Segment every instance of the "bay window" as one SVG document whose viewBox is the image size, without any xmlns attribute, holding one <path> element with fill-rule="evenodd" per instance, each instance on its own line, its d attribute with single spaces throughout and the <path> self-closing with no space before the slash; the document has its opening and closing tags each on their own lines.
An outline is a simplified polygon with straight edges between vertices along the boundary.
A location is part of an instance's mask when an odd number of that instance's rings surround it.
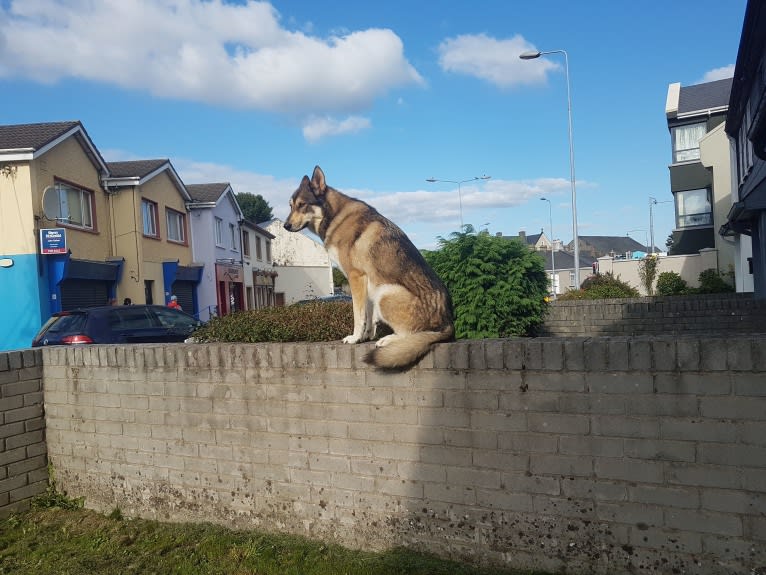
<svg viewBox="0 0 766 575">
<path fill-rule="evenodd" d="M 676 224 L 677 228 L 684 228 L 697 226 L 712 225 L 712 212 L 709 189 L 698 189 L 675 192 L 677 220 Z"/>
<path fill-rule="evenodd" d="M 700 158 L 699 140 L 707 133 L 706 121 L 698 123 L 676 126 L 671 129 L 672 134 L 673 154 L 673 163 L 696 160 Z"/>
</svg>

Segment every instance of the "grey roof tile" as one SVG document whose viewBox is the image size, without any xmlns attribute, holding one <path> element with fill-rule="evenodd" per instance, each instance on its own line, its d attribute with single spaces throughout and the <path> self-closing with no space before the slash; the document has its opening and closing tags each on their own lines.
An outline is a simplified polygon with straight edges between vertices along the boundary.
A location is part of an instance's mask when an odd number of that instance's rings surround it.
<svg viewBox="0 0 766 575">
<path fill-rule="evenodd" d="M 130 177 L 143 178 L 170 161 L 167 159 L 152 159 L 150 160 L 122 161 L 120 162 L 108 162 L 107 165 L 111 177 L 118 178 L 128 178 Z"/>
<path fill-rule="evenodd" d="M 25 148 L 38 150 L 75 127 L 82 125 L 77 121 L 68 121 L 66 122 L 59 122 L 28 124 L 6 125 L 0 126 L 0 150 L 25 149 Z"/>
<path fill-rule="evenodd" d="M 690 86 L 683 86 L 680 88 L 678 114 L 687 114 L 693 112 L 728 106 L 733 79 L 729 78 Z"/>
<path fill-rule="evenodd" d="M 215 203 L 226 191 L 229 188 L 230 184 L 226 182 L 221 182 L 222 183 L 187 184 L 186 187 L 191 197 L 194 202 L 209 203 Z"/>
</svg>

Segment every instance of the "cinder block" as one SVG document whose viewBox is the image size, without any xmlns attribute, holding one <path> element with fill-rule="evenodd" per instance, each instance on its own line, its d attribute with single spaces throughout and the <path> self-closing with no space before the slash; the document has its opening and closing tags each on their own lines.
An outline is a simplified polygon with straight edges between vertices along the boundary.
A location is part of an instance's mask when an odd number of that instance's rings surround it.
<svg viewBox="0 0 766 575">
<path fill-rule="evenodd" d="M 665 479 L 668 484 L 675 485 L 737 489 L 742 487 L 742 475 L 739 469 L 733 467 L 697 464 L 674 462 L 664 463 L 665 469 Z"/>
<path fill-rule="evenodd" d="M 587 435 L 562 435 L 559 439 L 559 449 L 562 454 L 569 455 L 593 455 L 603 457 L 621 457 L 623 454 L 623 440 L 621 439 L 600 437 Z"/>
<path fill-rule="evenodd" d="M 743 533 L 742 520 L 737 515 L 693 510 L 677 509 L 669 509 L 665 515 L 665 523 L 668 527 L 678 529 L 687 532 L 708 533 L 727 536 L 741 537 Z"/>
<path fill-rule="evenodd" d="M 549 475 L 564 476 L 589 477 L 593 476 L 593 458 L 582 456 L 571 456 L 540 454 L 530 458 L 530 470 L 533 475 Z"/>
<path fill-rule="evenodd" d="M 678 507 L 682 508 L 695 509 L 699 507 L 700 499 L 698 488 L 682 488 L 652 485 L 634 485 L 628 486 L 628 499 L 637 503 L 657 505 L 668 507 Z"/>
<path fill-rule="evenodd" d="M 594 468 L 597 477 L 602 478 L 636 482 L 651 483 L 662 483 L 663 479 L 663 468 L 662 463 L 644 460 L 623 458 L 609 458 L 597 457 L 594 461 Z"/>
<path fill-rule="evenodd" d="M 529 431 L 536 432 L 562 434 L 573 434 L 584 435 L 590 432 L 590 418 L 586 415 L 563 414 L 547 413 L 528 413 L 527 418 Z"/>
</svg>

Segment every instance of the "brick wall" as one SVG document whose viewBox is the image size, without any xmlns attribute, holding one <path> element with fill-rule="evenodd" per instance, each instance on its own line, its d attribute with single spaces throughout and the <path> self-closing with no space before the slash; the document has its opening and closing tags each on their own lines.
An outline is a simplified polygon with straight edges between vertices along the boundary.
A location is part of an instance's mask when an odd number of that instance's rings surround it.
<svg viewBox="0 0 766 575">
<path fill-rule="evenodd" d="M 662 335 L 750 333 L 766 333 L 766 301 L 753 299 L 752 293 L 682 296 L 664 296 L 600 300 L 558 301 L 552 303 L 541 331 L 542 335 L 559 337 L 603 335 Z"/>
<path fill-rule="evenodd" d="M 232 526 L 287 531 L 370 549 L 404 545 L 456 558 L 573 573 L 749 573 L 766 565 L 766 337 L 735 336 L 727 338 L 593 338 L 488 340 L 438 345 L 417 368 L 403 374 L 380 374 L 365 368 L 360 360 L 368 345 L 329 344 L 201 345 L 53 348 L 43 350 L 49 454 L 62 487 L 73 496 L 86 496 L 86 505 L 107 512 L 118 505 L 126 514 L 168 520 L 213 521 Z"/>
<path fill-rule="evenodd" d="M 42 355 L 40 351 L 25 350 L 0 353 L 0 519 L 12 513 L 28 508 L 30 499 L 47 488 L 47 466 L 44 430 L 42 380 Z"/>
</svg>

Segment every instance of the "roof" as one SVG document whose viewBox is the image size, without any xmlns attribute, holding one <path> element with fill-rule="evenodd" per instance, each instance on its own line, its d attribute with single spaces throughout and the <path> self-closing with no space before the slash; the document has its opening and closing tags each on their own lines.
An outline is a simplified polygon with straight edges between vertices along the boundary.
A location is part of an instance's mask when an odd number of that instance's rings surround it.
<svg viewBox="0 0 766 575">
<path fill-rule="evenodd" d="M 111 177 L 120 178 L 144 178 L 160 168 L 170 160 L 166 159 L 154 159 L 152 160 L 122 161 L 123 162 L 108 162 L 109 171 Z"/>
<path fill-rule="evenodd" d="M 563 270 L 574 269 L 574 254 L 568 251 L 557 250 L 553 259 L 554 261 L 556 270 Z M 545 270 L 553 270 L 551 259 L 551 251 L 544 250 L 534 252 L 539 255 L 545 260 Z M 595 259 L 588 254 L 580 253 L 580 268 L 586 268 L 591 266 Z"/>
<path fill-rule="evenodd" d="M 130 186 L 141 186 L 165 170 L 186 202 L 190 200 L 189 192 L 172 165 L 169 159 L 149 159 L 106 163 L 110 174 L 104 180 L 106 186 L 116 188 Z"/>
<path fill-rule="evenodd" d="M 263 228 L 257 224 L 251 221 L 247 220 L 243 220 L 242 223 L 243 226 L 254 230 L 265 236 L 270 239 L 274 239 L 276 236 L 267 230 Z"/>
<path fill-rule="evenodd" d="M 191 197 L 193 202 L 210 203 L 216 203 L 231 185 L 227 182 L 223 182 L 221 183 L 189 184 L 187 188 Z"/>
<path fill-rule="evenodd" d="M 9 161 L 28 160 L 33 160 L 70 137 L 75 136 L 85 152 L 96 168 L 106 172 L 107 170 L 106 163 L 79 121 L 58 122 L 27 124 L 5 125 L 0 126 L 0 155 Z"/>
<path fill-rule="evenodd" d="M 690 86 L 682 86 L 680 90 L 678 106 L 678 115 L 688 115 L 697 112 L 707 112 L 708 110 L 721 109 L 721 107 L 723 112 L 728 106 L 733 78 L 724 79 Z"/>
<path fill-rule="evenodd" d="M 642 251 L 648 251 L 648 247 L 641 244 L 629 236 L 581 236 L 579 238 L 581 245 L 586 244 L 599 254 L 604 255 L 609 255 L 612 251 L 616 254 L 622 254 L 627 252 Z"/>
</svg>

